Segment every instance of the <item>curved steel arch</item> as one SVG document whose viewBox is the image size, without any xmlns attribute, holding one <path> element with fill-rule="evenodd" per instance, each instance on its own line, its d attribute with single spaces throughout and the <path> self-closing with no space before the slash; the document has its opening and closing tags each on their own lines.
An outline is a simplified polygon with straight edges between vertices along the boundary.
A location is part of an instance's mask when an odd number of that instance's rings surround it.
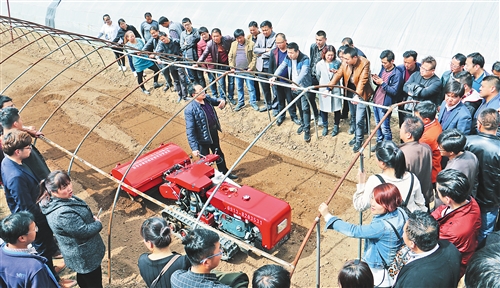
<svg viewBox="0 0 500 288">
<path fill-rule="evenodd" d="M 139 84 L 122 98 L 104 114 L 101 117 L 89 130 L 84 136 L 80 142 L 77 146 L 73 153 L 76 156 L 78 152 L 83 144 L 83 143 L 99 124 L 120 104 L 127 98 L 142 85 L 147 82 L 155 78 L 153 77 L 157 75 L 170 66 L 170 65 L 166 66 L 166 67 L 155 73 L 150 77 L 146 79 L 140 84 Z M 74 160 L 74 156 L 71 159 L 67 170 L 68 174 L 70 173 Z"/>
<path fill-rule="evenodd" d="M 54 76 L 50 79 L 32 95 L 23 105 L 19 110 L 20 114 L 24 108 L 28 105 L 35 96 L 56 78 L 64 72 L 83 59 L 86 58 L 91 54 L 102 48 L 103 47 L 99 47 L 86 54 L 69 65 L 59 72 Z"/>
<path fill-rule="evenodd" d="M 42 125 L 39 130 L 41 132 L 48 122 L 63 105 L 70 99 L 82 88 L 88 83 L 102 72 L 122 58 L 120 57 L 113 61 L 109 64 L 100 70 L 88 79 L 83 83 L 72 93 L 65 99 L 62 102 L 59 106 L 54 109 L 54 110 L 48 117 Z"/>
<path fill-rule="evenodd" d="M 21 51 L 25 48 L 36 42 L 37 42 L 45 37 L 51 35 L 48 33 L 39 38 L 31 42 L 30 42 L 19 49 L 13 53 L 11 54 L 1 61 L 0 60 L 0 65 L 2 64 L 10 58 L 16 54 Z M 48 47 L 48 44 L 47 45 Z"/>
<path fill-rule="evenodd" d="M 6 90 L 15 82 L 32 68 L 35 66 L 47 57 L 54 53 L 58 50 L 71 43 L 71 42 L 77 40 L 75 39 L 71 40 L 71 41 L 64 43 L 56 49 L 53 50 L 41 58 L 36 61 L 22 72 L 5 87 L 0 93 L 1 94 L 5 93 Z"/>
</svg>

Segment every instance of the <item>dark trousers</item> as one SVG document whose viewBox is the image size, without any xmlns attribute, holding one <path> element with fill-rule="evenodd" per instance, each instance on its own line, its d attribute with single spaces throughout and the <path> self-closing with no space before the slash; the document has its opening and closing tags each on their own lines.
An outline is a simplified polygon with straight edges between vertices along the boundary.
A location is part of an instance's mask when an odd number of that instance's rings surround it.
<svg viewBox="0 0 500 288">
<path fill-rule="evenodd" d="M 113 47 L 112 49 L 115 55 L 116 60 L 117 59 L 122 56 L 124 55 L 123 50 L 124 49 Z M 118 61 L 117 62 L 120 67 L 123 66 L 125 66 L 125 56 Z"/>
<path fill-rule="evenodd" d="M 315 99 L 316 97 L 314 93 L 307 92 L 301 96 L 301 100 L 302 112 L 301 110 L 302 116 L 302 123 L 301 127 L 302 127 L 304 132 L 309 132 L 310 130 L 311 112 L 311 108 L 310 110 L 311 107 L 314 113 L 314 108 L 316 108 L 316 113 L 319 113 L 318 112 L 316 105 Z M 317 114 L 316 115 L 316 120 L 317 118 Z"/>
<path fill-rule="evenodd" d="M 272 87 L 275 91 L 275 94 L 278 100 L 278 110 L 281 111 L 286 107 L 286 104 L 288 104 L 293 100 L 292 95 L 291 89 L 283 86 L 276 85 Z M 288 110 L 289 114 L 292 119 L 296 119 L 297 117 L 296 108 L 296 104 L 293 104 Z M 282 121 L 285 117 L 285 113 L 280 117 Z M 286 99 L 286 103 L 285 105 L 285 101 Z M 300 106 L 300 102 L 298 102 L 299 104 Z"/>
<path fill-rule="evenodd" d="M 102 288 L 102 274 L 101 267 L 99 264 L 98 268 L 97 268 L 89 273 L 83 274 L 79 273 L 78 272 L 76 276 L 78 285 L 82 288 Z"/>
<path fill-rule="evenodd" d="M 256 95 L 256 101 L 260 101 L 261 97 L 260 88 L 259 82 L 255 81 L 254 82 L 254 88 Z"/>
<path fill-rule="evenodd" d="M 199 84 L 203 87 L 207 86 L 206 85 L 205 79 L 204 76 L 203 71 L 196 70 L 194 69 L 186 68 L 187 74 L 191 83 L 195 83 Z"/>
<path fill-rule="evenodd" d="M 35 222 L 38 228 L 38 232 L 37 232 L 35 240 L 32 244 L 34 248 L 35 248 L 39 255 L 45 257 L 47 260 L 47 265 L 55 277 L 58 282 L 61 278 L 55 272 L 52 258 L 54 254 L 58 249 L 57 245 L 54 240 L 53 233 L 48 224 L 46 220 L 36 220 Z"/>
<path fill-rule="evenodd" d="M 225 174 L 228 170 L 228 169 L 226 165 L 224 153 L 222 151 L 220 147 L 220 143 L 219 139 L 218 130 L 216 129 L 210 129 L 210 133 L 212 140 L 212 144 L 200 144 L 200 154 L 204 155 L 208 155 L 210 150 L 213 154 L 215 154 L 219 155 L 221 159 L 218 160 L 217 165 L 219 171 Z"/>
<path fill-rule="evenodd" d="M 170 67 L 163 70 L 162 71 L 163 74 L 166 80 L 166 81 L 170 83 L 170 87 L 172 84 L 172 80 L 169 81 L 167 77 L 170 76 L 173 78 L 173 83 L 176 90 L 180 98 L 181 97 L 187 97 L 187 77 L 185 73 L 185 69 L 182 67 L 176 67 L 172 65 Z"/>
<path fill-rule="evenodd" d="M 278 109 L 278 100 L 274 97 L 273 97 L 271 89 L 269 83 L 260 82 L 261 90 L 264 95 L 264 97 L 268 110 L 275 109 L 275 110 Z M 269 73 L 268 68 L 263 68 L 262 72 Z"/>
<path fill-rule="evenodd" d="M 143 75 L 144 71 L 140 71 L 142 72 L 137 72 L 137 79 L 138 83 L 143 90 L 145 90 L 144 84 L 140 84 L 143 82 Z M 159 68 L 154 64 L 149 67 L 148 68 L 148 69 L 153 70 L 155 74 L 154 79 L 154 82 L 158 82 L 159 74 L 157 74 L 155 73 L 159 72 Z"/>
</svg>

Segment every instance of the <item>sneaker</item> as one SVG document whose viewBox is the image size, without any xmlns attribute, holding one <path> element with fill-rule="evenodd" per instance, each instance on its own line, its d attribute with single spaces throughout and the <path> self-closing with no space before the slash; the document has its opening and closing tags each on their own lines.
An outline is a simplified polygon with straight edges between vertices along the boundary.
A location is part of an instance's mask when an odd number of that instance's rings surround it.
<svg viewBox="0 0 500 288">
<path fill-rule="evenodd" d="M 348 131 L 349 136 L 350 135 L 354 134 L 355 130 L 355 126 L 353 125 L 351 125 Z"/>
<path fill-rule="evenodd" d="M 361 147 L 361 143 L 355 143 L 353 147 L 353 151 L 354 153 L 358 152 Z"/>
<path fill-rule="evenodd" d="M 266 112 L 271 109 L 267 109 L 269 108 L 265 106 L 263 106 L 265 107 L 261 107 L 259 111 L 260 112 Z"/>
<path fill-rule="evenodd" d="M 171 85 L 167 84 L 165 84 L 165 87 L 163 89 L 164 92 L 166 92 L 170 89 Z"/>
<path fill-rule="evenodd" d="M 300 126 L 297 131 L 297 135 L 298 133 L 300 135 L 303 131 L 303 126 Z"/>
<path fill-rule="evenodd" d="M 122 66 L 119 66 L 118 69 L 118 71 L 123 71 L 122 68 Z"/>
<path fill-rule="evenodd" d="M 349 145 L 349 146 L 353 146 L 356 142 L 356 138 L 354 138 L 350 140 Z"/>
<path fill-rule="evenodd" d="M 259 108 L 257 104 L 255 103 L 250 103 L 250 105 L 255 111 L 259 111 Z"/>
<path fill-rule="evenodd" d="M 147 95 L 150 95 L 150 92 L 148 90 L 144 89 L 142 89 L 142 92 Z"/>
<path fill-rule="evenodd" d="M 134 76 L 137 77 L 137 72 L 135 71 L 133 71 Z"/>
<path fill-rule="evenodd" d="M 233 105 L 237 105 L 238 104 L 236 100 L 234 99 L 229 99 L 229 102 Z"/>
<path fill-rule="evenodd" d="M 237 105 L 233 110 L 237 112 L 238 111 L 240 111 L 244 106 L 245 108 L 245 104 L 243 103 L 241 103 Z"/>
<path fill-rule="evenodd" d="M 226 177 L 232 180 L 238 179 L 238 176 L 232 173 L 231 173 Z"/>
<path fill-rule="evenodd" d="M 377 145 L 375 144 L 376 145 L 372 145 L 370 150 L 371 152 L 375 152 L 376 150 Z"/>
<path fill-rule="evenodd" d="M 157 82 L 154 82 L 153 88 L 155 89 L 159 88 L 163 86 L 164 85 Z"/>
<path fill-rule="evenodd" d="M 278 115 L 279 111 L 277 110 L 273 110 L 272 115 L 274 117 L 276 117 Z"/>
<path fill-rule="evenodd" d="M 310 131 L 305 131 L 304 134 L 304 141 L 308 143 L 308 141 L 309 143 L 311 139 L 310 132 Z"/>
<path fill-rule="evenodd" d="M 300 121 L 298 118 L 293 118 L 292 121 L 296 124 L 300 126 L 301 125 L 302 125 L 301 119 Z"/>
<path fill-rule="evenodd" d="M 280 118 L 279 119 L 278 118 L 276 122 L 277 126 L 280 126 L 284 121 L 284 119 Z"/>
<path fill-rule="evenodd" d="M 326 136 L 328 133 L 328 127 L 326 126 L 323 127 L 322 136 Z"/>
<path fill-rule="evenodd" d="M 121 66 L 122 71 L 124 71 L 124 73 L 127 69 L 127 67 L 125 66 Z"/>
<path fill-rule="evenodd" d="M 339 127 L 338 125 L 334 125 L 331 135 L 332 137 L 336 137 L 334 136 L 338 135 L 339 131 Z"/>
</svg>

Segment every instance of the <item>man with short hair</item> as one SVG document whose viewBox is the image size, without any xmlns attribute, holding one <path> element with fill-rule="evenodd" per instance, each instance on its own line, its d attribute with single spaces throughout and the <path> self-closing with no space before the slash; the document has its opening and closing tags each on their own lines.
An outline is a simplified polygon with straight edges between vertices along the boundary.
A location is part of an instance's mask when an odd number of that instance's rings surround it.
<svg viewBox="0 0 500 288">
<path fill-rule="evenodd" d="M 443 89 L 450 80 L 457 80 L 457 74 L 465 70 L 464 69 L 466 59 L 465 55 L 458 53 L 452 57 L 450 64 L 450 70 L 444 72 L 441 77 L 441 81 Z"/>
<path fill-rule="evenodd" d="M 418 286 L 421 287 L 457 287 L 460 277 L 460 268 L 461 256 L 457 248 L 448 241 L 439 239 L 439 224 L 432 216 L 424 212 L 418 210 L 408 215 L 409 218 L 404 227 L 403 239 L 405 243 L 410 249 L 409 254 L 410 258 L 397 275 L 393 287 L 397 288 Z"/>
<path fill-rule="evenodd" d="M 419 71 L 421 65 L 418 61 L 417 63 L 417 59 L 418 53 L 412 50 L 409 50 L 403 53 L 403 60 L 404 64 L 397 66 L 397 69 L 401 72 L 403 79 L 402 84 L 404 85 L 409 79 L 412 74 Z M 394 103 L 398 103 L 406 100 L 408 95 L 406 92 L 401 89 L 396 98 Z M 400 111 L 404 110 L 404 106 L 398 106 L 398 114 L 399 126 L 401 126 L 407 114 Z"/>
<path fill-rule="evenodd" d="M 22 211 L 11 214 L 2 220 L 0 228 L 0 234 L 6 244 L 0 246 L 0 282 L 9 287 L 21 287 L 25 288 L 34 287 L 59 287 L 57 280 L 46 264 L 48 260 L 41 256 L 36 255 L 36 251 L 31 247 L 27 247 L 35 240 L 38 230 L 32 214 L 26 211 Z"/>
<path fill-rule="evenodd" d="M 4 95 L 0 95 L 0 109 L 2 109 L 8 107 L 14 107 L 14 102 L 13 104 L 12 98 L 9 97 Z"/>
<path fill-rule="evenodd" d="M 429 208 L 430 200 L 433 194 L 433 189 L 431 180 L 432 166 L 432 152 L 430 147 L 428 144 L 419 142 L 424 132 L 424 124 L 420 118 L 409 115 L 405 120 L 401 126 L 400 131 L 400 140 L 405 143 L 400 146 L 401 151 L 404 153 L 406 162 L 407 170 L 416 175 L 420 183 L 422 192 L 424 196 L 427 208 Z"/>
<path fill-rule="evenodd" d="M 478 115 L 484 110 L 488 108 L 492 108 L 498 111 L 500 108 L 500 77 L 490 75 L 485 77 L 484 78 L 481 84 L 480 93 L 479 93 L 482 98 L 482 102 L 475 113 L 474 117 L 473 124 L 477 123 Z M 496 135 L 500 137 L 500 130 L 499 128 Z M 473 129 L 474 133 L 478 129 Z"/>
<path fill-rule="evenodd" d="M 270 52 L 269 69 L 269 73 L 274 74 L 283 61 L 287 58 L 287 43 L 286 36 L 282 33 L 276 33 L 276 47 L 271 50 Z M 293 98 L 292 92 L 290 88 L 279 85 L 273 85 L 272 89 L 278 100 L 278 106 L 279 112 L 285 108 L 286 104 L 292 102 Z M 302 123 L 297 115 L 296 108 L 297 106 L 299 109 L 299 114 L 302 114 L 301 106 L 300 102 L 296 102 L 287 110 L 290 116 L 292 121 L 298 125 L 302 125 Z M 283 69 L 280 75 L 277 76 L 283 77 L 276 80 L 280 82 L 289 84 L 290 83 L 282 78 L 290 79 L 288 69 Z M 282 124 L 285 118 L 285 112 L 277 121 L 278 126 Z"/>
<path fill-rule="evenodd" d="M 472 118 L 468 109 L 461 101 L 465 91 L 463 86 L 458 82 L 453 80 L 447 83 L 444 88 L 445 99 L 442 102 L 438 120 L 443 130 L 453 129 L 455 128 L 459 130 L 466 135 L 469 135 L 472 123 Z"/>
<path fill-rule="evenodd" d="M 478 92 L 480 92 L 480 89 L 483 78 L 489 75 L 484 69 L 484 65 L 485 61 L 484 57 L 479 53 L 475 52 L 468 55 L 467 56 L 465 64 L 465 70 L 472 74 L 474 78 L 473 85 L 472 83 L 472 88 Z"/>
<path fill-rule="evenodd" d="M 225 108 L 226 101 L 222 98 L 214 98 L 205 94 L 202 86 L 198 84 L 194 85 L 190 84 L 187 90 L 189 95 L 196 99 L 188 104 L 184 111 L 186 126 L 186 132 L 189 145 L 192 150 L 193 156 L 208 155 L 209 151 L 220 156 L 220 159 L 217 163 L 218 170 L 224 174 L 226 174 L 228 170 L 225 157 L 220 146 L 218 131 L 221 131 L 220 122 L 213 106 L 217 106 L 221 109 Z M 227 178 L 234 179 L 239 178 L 231 173 Z"/>
<path fill-rule="evenodd" d="M 403 78 L 400 70 L 398 70 L 394 64 L 394 53 L 390 50 L 384 50 L 380 55 L 382 67 L 378 75 L 374 74 L 372 76 L 373 81 L 377 86 L 374 95 L 373 102 L 376 104 L 386 106 L 391 106 L 402 88 Z M 389 115 L 377 131 L 377 135 L 376 142 L 381 142 L 384 140 L 392 141 L 392 134 L 390 126 L 391 115 Z M 387 109 L 373 107 L 376 124 L 377 126 L 383 117 L 387 113 Z M 375 152 L 376 146 L 375 144 L 372 148 L 372 152 Z"/>
<path fill-rule="evenodd" d="M 499 213 L 500 201 L 500 139 L 496 134 L 500 121 L 500 117 L 496 109 L 486 108 L 479 115 L 477 122 L 477 126 L 479 131 L 478 135 L 471 135 L 467 136 L 467 142 L 465 149 L 475 154 L 479 163 L 479 167 L 477 193 L 476 199 L 481 210 L 481 215 L 482 225 L 479 232 L 478 239 L 479 244 L 489 234 L 493 231 L 496 219 Z"/>
<path fill-rule="evenodd" d="M 33 242 L 33 246 L 39 254 L 47 259 L 47 264 L 58 280 L 52 261 L 52 257 L 58 248 L 54 240 L 52 231 L 48 225 L 47 219 L 41 211 L 37 201 L 40 193 L 39 180 L 35 175 L 30 166 L 23 162 L 29 157 L 32 152 L 31 137 L 28 133 L 17 129 L 12 129 L 6 119 L 11 117 L 6 116 L 6 114 L 17 114 L 17 109 L 12 107 L 3 109 L 1 118 L 3 126 L 8 129 L 4 135 L 3 143 L 3 151 L 6 157 L 2 160 L 1 167 L 1 172 L 4 185 L 5 198 L 11 213 L 16 213 L 22 211 L 28 211 L 34 216 L 34 220 L 39 230 Z M 17 118 L 16 123 L 22 122 Z"/>
<path fill-rule="evenodd" d="M 354 46 L 352 38 L 348 37 L 344 37 L 346 38 L 343 38 L 342 43 L 343 46 L 348 46 L 356 50 L 357 54 L 357 55 L 362 57 L 367 58 L 366 56 L 361 50 Z"/>
<path fill-rule="evenodd" d="M 326 36 L 326 32 L 322 30 L 320 30 L 316 32 L 315 43 L 311 44 L 310 49 L 310 67 L 312 78 L 312 85 L 319 85 L 319 79 L 317 79 L 316 72 L 316 64 L 320 61 L 322 60 L 322 52 L 323 48 L 327 45 L 326 43 L 327 39 Z"/>
<path fill-rule="evenodd" d="M 415 116 L 419 117 L 424 124 L 424 132 L 419 142 L 426 143 L 431 148 L 432 154 L 432 164 L 431 183 L 435 185 L 437 175 L 441 170 L 441 155 L 437 141 L 437 139 L 442 132 L 442 129 L 439 123 L 435 117 L 437 112 L 437 108 L 435 104 L 430 101 L 425 101 L 418 103 L 415 107 Z"/>
<path fill-rule="evenodd" d="M 197 29 L 193 27 L 190 19 L 186 17 L 182 19 L 182 24 L 185 30 L 181 32 L 180 43 L 181 50 L 182 56 L 186 59 L 190 61 L 194 61 L 198 60 L 197 48 L 197 44 L 200 39 L 199 33 Z M 204 88 L 206 85 L 203 71 L 186 68 L 188 77 L 189 77 L 191 83 L 196 83 L 202 85 Z"/>
<path fill-rule="evenodd" d="M 469 288 L 480 287 L 498 287 L 498 279 L 500 279 L 500 269 L 498 269 L 498 265 L 492 265 L 492 263 L 500 263 L 500 243 L 497 242 L 487 246 L 474 253 L 468 264 L 465 274 L 465 287 Z"/>
<path fill-rule="evenodd" d="M 155 49 L 155 52 L 158 53 L 168 54 L 172 56 L 169 56 L 156 54 L 157 63 L 161 66 L 163 75 L 167 79 L 168 75 L 171 75 L 178 95 L 177 103 L 182 99 L 187 99 L 187 95 L 186 86 L 187 78 L 184 68 L 171 65 L 167 68 L 164 67 L 164 62 L 160 59 L 166 59 L 173 62 L 180 60 L 180 56 L 173 56 L 175 55 L 179 55 L 180 51 L 180 47 L 179 40 L 170 38 L 165 32 L 158 32 L 159 40 L 160 40 L 158 44 Z M 164 87 L 164 91 L 168 90 L 168 86 Z"/>
<path fill-rule="evenodd" d="M 300 51 L 298 45 L 294 42 L 287 44 L 287 56 L 273 74 L 276 76 L 282 75 L 282 71 L 288 71 L 288 78 L 301 87 L 306 87 L 311 86 L 310 61 L 309 57 L 301 52 Z M 311 117 L 310 102 L 314 112 L 315 102 L 315 94 L 308 92 L 301 96 L 302 117 L 302 123 L 296 133 L 300 134 L 304 132 L 304 142 L 310 142 L 311 138 L 310 133 L 310 125 Z M 292 88 L 295 96 L 302 92 L 302 90 L 297 90 L 296 88 Z M 274 77 L 269 80 L 275 83 L 276 77 Z M 278 126 L 284 120 L 278 119 Z"/>
<path fill-rule="evenodd" d="M 356 152 L 360 149 L 364 138 L 365 122 L 367 118 L 366 104 L 358 103 L 357 100 L 369 101 L 370 98 L 373 93 L 373 90 L 369 80 L 370 74 L 370 62 L 364 57 L 358 55 L 356 49 L 349 47 L 344 51 L 342 64 L 333 77 L 329 84 L 330 85 L 335 85 L 343 78 L 343 86 L 356 91 L 356 95 L 348 91 L 347 96 L 354 98 L 349 103 L 350 110 L 352 119 L 355 119 L 355 136 L 349 143 L 349 145 L 353 146 L 353 151 Z"/>
<path fill-rule="evenodd" d="M 199 56 L 198 62 L 204 62 L 207 56 L 211 55 L 212 59 L 212 63 L 217 64 L 225 64 L 223 65 L 215 65 L 215 69 L 225 71 L 229 71 L 229 53 L 231 45 L 235 39 L 235 38 L 229 35 L 223 37 L 220 28 L 213 28 L 211 32 L 212 38 L 207 44 L 206 48 L 200 57 Z M 234 77 L 229 75 L 222 77 L 218 76 L 220 77 L 218 81 L 219 92 L 219 96 L 230 101 L 232 105 L 238 105 L 234 97 Z M 228 83 L 226 86 L 226 77 Z M 198 67 L 195 64 L 194 67 Z"/>
<path fill-rule="evenodd" d="M 496 61 L 492 66 L 492 74 L 498 77 L 500 77 L 500 61 Z"/>
<path fill-rule="evenodd" d="M 476 90 L 472 89 L 473 77 L 468 71 L 462 71 L 456 75 L 456 81 L 460 82 L 464 88 L 464 95 L 461 101 L 468 109 L 473 118 L 477 109 L 482 103 L 482 99 L 480 95 Z M 474 134 L 475 132 L 475 124 L 472 119 L 471 128 L 471 133 Z"/>
<path fill-rule="evenodd" d="M 200 35 L 200 39 L 197 44 L 197 51 L 198 59 L 202 55 L 205 50 L 206 47 L 208 42 L 212 40 L 212 38 L 207 28 L 203 26 L 198 29 L 198 31 Z M 213 81 L 215 81 L 217 75 L 211 72 L 207 72 L 207 75 L 210 83 L 214 82 L 211 86 L 210 84 L 211 93 L 212 91 L 212 96 L 216 98 L 218 97 L 218 94 L 217 83 Z M 201 67 L 205 68 L 210 70 L 215 69 L 215 65 L 211 64 L 202 64 Z M 205 62 L 211 63 L 212 59 L 211 55 L 208 55 L 205 60 Z"/>
<path fill-rule="evenodd" d="M 437 195 L 443 204 L 437 207 L 431 214 L 439 223 L 439 239 L 450 241 L 458 249 L 461 254 L 460 277 L 465 273 L 465 269 L 469 260 L 475 251 L 477 246 L 477 237 L 478 231 L 481 226 L 481 218 L 479 206 L 474 198 L 469 194 L 469 190 L 470 185 L 466 175 L 459 171 L 454 169 L 447 169 L 440 172 L 437 177 Z"/>
<path fill-rule="evenodd" d="M 269 67 L 270 51 L 276 47 L 275 38 L 276 34 L 273 30 L 272 24 L 269 20 L 264 20 L 260 26 L 262 33 L 258 34 L 257 37 L 254 48 L 254 52 L 257 56 L 256 65 L 256 70 L 265 73 L 269 73 Z M 273 109 L 273 114 L 277 116 L 278 110 L 278 102 L 276 98 L 272 96 L 270 84 L 262 82 L 260 82 L 261 90 L 264 95 L 266 106 L 260 108 L 259 112 L 265 112 L 269 110 Z"/>
<path fill-rule="evenodd" d="M 182 240 L 186 254 L 192 265 L 189 271 L 179 270 L 174 272 L 171 277 L 171 284 L 172 288 L 191 288 L 202 287 L 225 288 L 229 288 L 230 286 L 222 284 L 218 279 L 216 274 L 212 273 L 212 270 L 216 268 L 220 263 L 223 252 L 219 241 L 220 239 L 218 234 L 210 230 L 198 228 L 197 229 L 191 230 Z M 246 286 L 248 286 L 248 277 L 246 274 L 242 274 L 246 279 Z"/>
<path fill-rule="evenodd" d="M 144 41 L 147 42 L 151 37 L 150 30 L 152 26 L 154 26 L 159 27 L 159 23 L 155 20 L 153 20 L 152 15 L 150 12 L 146 12 L 144 15 L 145 21 L 142 22 L 140 26 L 140 32 L 143 37 Z"/>
<path fill-rule="evenodd" d="M 160 27 L 166 28 L 169 35 L 171 39 L 180 41 L 180 37 L 183 31 L 185 30 L 181 23 L 170 21 L 167 17 L 161 16 L 158 21 L 159 25 L 162 25 Z"/>
<path fill-rule="evenodd" d="M 234 37 L 236 40 L 231 43 L 231 47 L 229 53 L 229 64 L 232 68 L 232 72 L 239 71 L 254 71 L 255 69 L 256 56 L 253 51 L 254 46 L 254 42 L 245 38 L 244 31 L 241 29 L 236 29 L 234 33 Z M 255 110 L 259 110 L 258 109 L 254 87 L 254 81 L 251 80 L 252 74 L 242 73 L 238 75 L 249 77 L 246 79 L 235 77 L 234 81 L 236 82 L 238 97 L 238 104 L 234 109 L 234 111 L 240 111 L 245 106 L 244 99 L 244 83 L 246 82 L 251 107 Z"/>
<path fill-rule="evenodd" d="M 290 272 L 281 266 L 273 264 L 269 264 L 261 267 L 254 272 L 252 280 L 252 288 L 289 288 L 291 284 L 290 277 Z"/>
<path fill-rule="evenodd" d="M 159 27 L 154 25 L 151 25 L 150 30 L 150 38 L 145 44 L 142 49 L 143 51 L 154 52 L 160 42 L 159 35 Z M 172 86 L 172 81 L 170 77 L 170 72 L 165 75 L 167 68 L 162 71 L 167 82 L 166 89 L 163 90 L 165 91 L 169 90 L 167 89 Z M 164 85 L 157 82 L 154 82 L 154 86 L 153 84 L 154 89 L 160 88 L 160 87 Z M 150 53 L 148 57 L 151 59 L 155 59 L 156 55 L 152 53 Z M 156 63 L 153 64 L 158 66 Z M 160 68 L 162 67 L 157 67 Z"/>
<path fill-rule="evenodd" d="M 249 31 L 249 35 L 246 36 L 247 39 L 252 41 L 254 43 L 254 47 L 257 40 L 257 36 L 261 33 L 259 29 L 258 23 L 255 21 L 250 21 L 248 25 Z M 256 96 L 256 101 L 260 101 L 260 86 L 258 82 L 257 81 L 253 81 L 254 84 L 254 88 Z"/>
<path fill-rule="evenodd" d="M 435 73 L 436 61 L 431 55 L 422 59 L 422 63 L 420 67 L 420 73 L 413 73 L 410 77 L 408 81 L 404 84 L 403 89 L 408 95 L 408 100 L 415 100 L 420 101 L 429 100 L 433 102 L 434 104 L 439 105 L 441 104 L 440 97 L 441 99 L 441 82 L 439 77 Z M 406 109 L 413 112 L 414 105 L 409 105 L 410 109 Z"/>
<path fill-rule="evenodd" d="M 458 170 L 466 175 L 470 185 L 468 195 L 476 197 L 478 181 L 477 183 L 478 169 L 478 165 L 479 165 L 477 157 L 469 151 L 465 151 L 466 137 L 463 133 L 456 129 L 444 130 L 437 140 L 442 157 L 447 157 L 448 161 L 444 169 L 442 170 L 453 169 Z M 439 205 L 435 205 L 436 208 Z"/>
</svg>

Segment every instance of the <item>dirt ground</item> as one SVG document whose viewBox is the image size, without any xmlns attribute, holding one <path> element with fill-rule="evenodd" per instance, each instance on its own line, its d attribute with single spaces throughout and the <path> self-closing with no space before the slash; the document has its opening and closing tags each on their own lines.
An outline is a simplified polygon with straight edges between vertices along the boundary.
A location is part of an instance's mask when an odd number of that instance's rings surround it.
<svg viewBox="0 0 500 288">
<path fill-rule="evenodd" d="M 73 152 L 84 136 L 113 106 L 117 105 L 83 143 L 77 155 L 106 172 L 110 172 L 115 165 L 132 159 L 159 128 L 175 113 L 182 109 L 186 102 L 176 103 L 177 96 L 173 92 L 165 93 L 160 89 L 154 90 L 149 97 L 137 91 L 117 104 L 137 83 L 129 69 L 122 75 L 114 64 L 87 83 L 56 111 L 58 106 L 84 83 L 104 68 L 101 58 L 95 53 L 65 71 L 36 95 L 21 113 L 25 125 L 44 126 L 42 130 L 47 138 Z M 305 143 L 302 135 L 296 135 L 297 126 L 288 118 L 280 127 L 274 126 L 260 139 L 234 171 L 240 176 L 237 182 L 248 185 L 287 201 L 293 209 L 291 238 L 273 254 L 288 262 L 292 262 L 306 233 L 317 215 L 317 206 L 327 199 L 354 156 L 347 142 L 353 137 L 347 134 L 348 125 L 342 121 L 339 135 L 333 138 L 329 136 L 316 138 L 314 133 L 310 143 Z M 161 208 L 140 197 L 133 199 L 124 193 L 120 193 L 111 228 L 108 221 L 117 185 L 77 160 L 71 168 L 71 176 L 75 184 L 75 194 L 85 200 L 96 214 L 100 207 L 104 210 L 101 217 L 104 227 L 101 234 L 107 246 L 111 244 L 111 284 L 108 286 L 108 255 L 102 260 L 103 280 L 108 287 L 145 287 L 137 267 L 137 259 L 146 249 L 139 234 L 139 227 L 146 218 L 160 214 Z M 18 108 L 22 107 L 46 82 L 83 55 L 82 50 L 91 51 L 89 46 L 79 47 L 74 43 L 54 53 L 38 63 L 39 59 L 50 52 L 44 42 L 28 46 L 0 65 L 2 90 L 25 70 L 30 69 L 2 94 L 12 97 Z M 236 113 L 229 108 L 217 111 L 224 132 L 220 135 L 227 161 L 230 166 L 254 138 L 270 122 L 267 113 L 256 112 L 248 106 Z M 333 231 L 326 232 L 321 229 L 321 287 L 337 287 L 337 272 L 346 260 L 357 257 L 358 241 Z M 355 190 L 357 164 L 329 205 L 336 215 L 353 223 L 359 223 L 359 213 L 352 208 L 352 195 Z M 314 287 L 316 282 L 316 236 L 314 231 L 296 268 L 292 281 L 294 287 Z M 173 142 L 189 152 L 182 112 L 152 142 L 148 150 L 156 147 L 161 143 Z M 244 271 L 251 277 L 256 268 L 272 262 L 265 258 L 240 253 L 228 262 L 222 262 L 219 269 L 225 271 Z M 52 170 L 69 168 L 70 156 L 38 139 L 36 143 Z M 19 40 L 0 49 L 1 62 L 28 42 Z M 368 174 L 378 172 L 373 156 L 365 161 Z M 107 64 L 114 59 L 112 52 L 102 50 L 101 55 Z M 8 210 L 2 194 L 0 210 L 5 216 Z M 183 252 L 182 246 L 177 239 L 173 245 L 173 250 Z M 1 45 L 7 44 L 9 33 L 0 35 Z M 75 273 L 66 269 L 62 277 L 75 278 Z M 363 216 L 365 222 L 371 221 L 370 213 L 366 212 Z M 399 141 L 398 131 L 394 130 L 395 141 Z M 55 47 L 53 40 L 47 40 L 47 45 Z M 106 240 L 111 230 L 110 244 Z"/>
</svg>

